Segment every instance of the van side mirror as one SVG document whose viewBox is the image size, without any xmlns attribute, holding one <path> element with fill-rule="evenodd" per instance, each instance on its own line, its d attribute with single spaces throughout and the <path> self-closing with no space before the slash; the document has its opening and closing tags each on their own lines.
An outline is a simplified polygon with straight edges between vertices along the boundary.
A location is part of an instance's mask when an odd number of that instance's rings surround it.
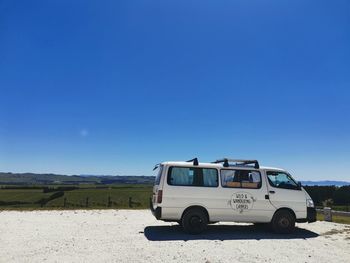
<svg viewBox="0 0 350 263">
<path fill-rule="evenodd" d="M 301 189 L 302 187 L 302 186 L 301 182 L 298 182 L 297 185 L 298 185 L 298 189 Z"/>
</svg>

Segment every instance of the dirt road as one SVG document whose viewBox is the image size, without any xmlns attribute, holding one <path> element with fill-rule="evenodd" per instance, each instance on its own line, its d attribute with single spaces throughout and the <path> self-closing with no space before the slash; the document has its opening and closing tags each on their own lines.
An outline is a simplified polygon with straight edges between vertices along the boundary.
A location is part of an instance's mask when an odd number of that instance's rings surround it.
<svg viewBox="0 0 350 263">
<path fill-rule="evenodd" d="M 282 235 L 272 234 L 268 230 L 248 224 L 221 223 L 210 226 L 206 233 L 198 236 L 193 236 L 182 233 L 178 224 L 158 221 L 146 210 L 80 210 L 76 211 L 38 211 L 26 212 L 4 211 L 0 212 L 0 262 L 152 262 L 298 262 L 350 262 L 350 226 L 339 224 L 323 222 L 318 222 L 311 224 L 299 224 L 296 232 L 291 235 Z"/>
</svg>

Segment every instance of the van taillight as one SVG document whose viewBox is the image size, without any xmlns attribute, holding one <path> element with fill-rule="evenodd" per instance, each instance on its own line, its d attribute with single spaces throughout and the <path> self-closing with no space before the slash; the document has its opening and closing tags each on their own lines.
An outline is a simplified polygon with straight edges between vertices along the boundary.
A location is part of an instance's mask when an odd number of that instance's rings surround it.
<svg viewBox="0 0 350 263">
<path fill-rule="evenodd" d="M 158 190 L 157 195 L 157 203 L 161 203 L 162 201 L 162 190 Z"/>
</svg>

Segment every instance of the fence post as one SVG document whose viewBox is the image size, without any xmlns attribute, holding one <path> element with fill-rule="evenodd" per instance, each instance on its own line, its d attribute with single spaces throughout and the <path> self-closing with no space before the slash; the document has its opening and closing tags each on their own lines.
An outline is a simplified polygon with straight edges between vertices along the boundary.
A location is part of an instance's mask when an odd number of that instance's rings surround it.
<svg viewBox="0 0 350 263">
<path fill-rule="evenodd" d="M 332 222 L 332 211 L 330 207 L 324 207 L 324 220 L 330 222 Z"/>
<path fill-rule="evenodd" d="M 63 206 L 66 207 L 67 202 L 67 198 L 65 196 Z"/>
<path fill-rule="evenodd" d="M 129 207 L 132 208 L 132 197 L 129 197 Z"/>
<path fill-rule="evenodd" d="M 88 207 L 89 203 L 89 197 L 86 197 L 86 207 Z"/>
</svg>

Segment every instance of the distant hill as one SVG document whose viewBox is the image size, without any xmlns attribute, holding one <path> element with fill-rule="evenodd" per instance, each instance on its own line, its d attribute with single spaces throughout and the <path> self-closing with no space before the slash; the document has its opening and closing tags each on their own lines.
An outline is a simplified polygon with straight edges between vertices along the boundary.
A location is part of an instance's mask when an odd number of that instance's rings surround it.
<svg viewBox="0 0 350 263">
<path fill-rule="evenodd" d="M 67 176 L 69 175 L 47 174 L 25 173 L 6 173 L 0 172 L 0 185 L 23 185 L 58 184 L 153 184 L 154 180 L 154 176 L 116 176 L 104 175 L 100 176 L 90 175 L 86 176 L 82 175 L 75 175 Z"/>
<path fill-rule="evenodd" d="M 331 185 L 337 186 L 341 186 L 350 185 L 350 182 L 342 181 L 335 181 L 326 180 L 322 181 L 301 181 L 302 185 L 309 186 L 333 186 Z"/>
<path fill-rule="evenodd" d="M 122 175 L 124 176 L 100 175 L 70 175 L 48 174 L 24 173 L 8 173 L 0 172 L 0 185 L 9 185 L 7 184 L 16 185 L 24 185 L 57 184 L 153 184 L 154 180 L 154 176 L 136 176 L 130 175 L 131 176 Z M 325 180 L 323 181 L 301 181 L 302 185 L 309 186 L 327 186 L 332 185 L 339 186 L 350 185 L 350 182 L 342 181 L 337 181 Z"/>
</svg>

